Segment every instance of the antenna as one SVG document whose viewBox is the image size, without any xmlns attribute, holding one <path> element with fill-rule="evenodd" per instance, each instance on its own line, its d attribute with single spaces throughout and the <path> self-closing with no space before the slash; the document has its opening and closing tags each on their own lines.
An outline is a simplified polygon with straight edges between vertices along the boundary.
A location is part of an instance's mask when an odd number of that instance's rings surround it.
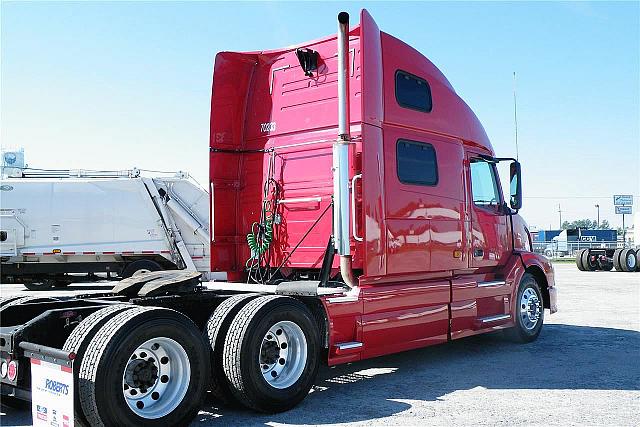
<svg viewBox="0 0 640 427">
<path fill-rule="evenodd" d="M 513 88 L 514 110 L 514 118 L 515 134 L 516 156 L 516 160 L 519 160 L 518 139 L 518 135 L 517 112 L 517 108 L 516 85 L 516 73 L 514 70 L 513 75 Z"/>
</svg>

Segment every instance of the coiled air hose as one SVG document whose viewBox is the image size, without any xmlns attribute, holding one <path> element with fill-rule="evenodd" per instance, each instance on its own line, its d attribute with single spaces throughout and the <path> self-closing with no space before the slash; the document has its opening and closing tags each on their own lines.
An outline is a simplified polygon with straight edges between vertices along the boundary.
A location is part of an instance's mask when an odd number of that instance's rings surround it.
<svg viewBox="0 0 640 427">
<path fill-rule="evenodd" d="M 247 242 L 251 252 L 251 258 L 258 258 L 264 254 L 268 249 L 273 239 L 273 215 L 271 212 L 267 212 L 263 223 L 256 222 L 252 223 L 251 232 L 246 235 Z M 250 258 L 247 263 L 251 262 Z"/>
</svg>

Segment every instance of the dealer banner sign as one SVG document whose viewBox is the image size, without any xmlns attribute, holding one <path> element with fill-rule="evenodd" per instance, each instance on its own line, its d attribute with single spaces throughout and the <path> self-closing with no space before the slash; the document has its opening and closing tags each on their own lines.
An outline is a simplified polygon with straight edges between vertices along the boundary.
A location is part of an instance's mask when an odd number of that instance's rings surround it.
<svg viewBox="0 0 640 427">
<path fill-rule="evenodd" d="M 73 372 L 71 367 L 63 366 L 32 358 L 31 363 L 32 387 L 32 413 L 34 426 L 65 427 L 74 427 L 74 422 L 73 416 L 74 412 Z"/>
</svg>

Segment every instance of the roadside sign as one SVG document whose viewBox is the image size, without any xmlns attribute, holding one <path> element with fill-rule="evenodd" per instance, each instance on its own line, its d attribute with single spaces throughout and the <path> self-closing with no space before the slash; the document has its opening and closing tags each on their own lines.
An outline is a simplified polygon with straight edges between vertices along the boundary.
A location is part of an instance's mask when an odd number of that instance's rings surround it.
<svg viewBox="0 0 640 427">
<path fill-rule="evenodd" d="M 37 359 L 31 358 L 32 409 L 33 426 L 43 426 L 74 427 L 74 408 L 73 375 L 71 367 L 63 366 Z"/>
<path fill-rule="evenodd" d="M 632 206 L 615 206 L 615 213 L 618 214 L 632 214 Z"/>
<path fill-rule="evenodd" d="M 613 196 L 614 200 L 614 205 L 617 206 L 629 206 L 633 205 L 633 196 L 631 195 L 615 195 Z"/>
</svg>

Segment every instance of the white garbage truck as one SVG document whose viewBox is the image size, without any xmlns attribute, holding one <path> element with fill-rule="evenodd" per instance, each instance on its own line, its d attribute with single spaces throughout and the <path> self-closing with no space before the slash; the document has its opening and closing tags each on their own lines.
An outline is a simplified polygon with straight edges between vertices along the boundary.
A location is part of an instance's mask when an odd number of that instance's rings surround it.
<svg viewBox="0 0 640 427">
<path fill-rule="evenodd" d="M 191 181 L 187 173 L 179 173 L 169 177 L 143 177 L 138 169 L 125 171 L 105 172 L 24 170 L 18 176 L 3 178 L 0 184 L 0 250 L 2 283 L 13 282 L 23 283 L 30 290 L 41 290 L 56 286 L 65 286 L 85 274 L 106 273 L 108 277 L 128 277 L 143 272 L 162 270 L 183 269 L 202 272 L 205 279 L 210 279 L 209 208 L 209 197 L 207 192 Z"/>
</svg>

